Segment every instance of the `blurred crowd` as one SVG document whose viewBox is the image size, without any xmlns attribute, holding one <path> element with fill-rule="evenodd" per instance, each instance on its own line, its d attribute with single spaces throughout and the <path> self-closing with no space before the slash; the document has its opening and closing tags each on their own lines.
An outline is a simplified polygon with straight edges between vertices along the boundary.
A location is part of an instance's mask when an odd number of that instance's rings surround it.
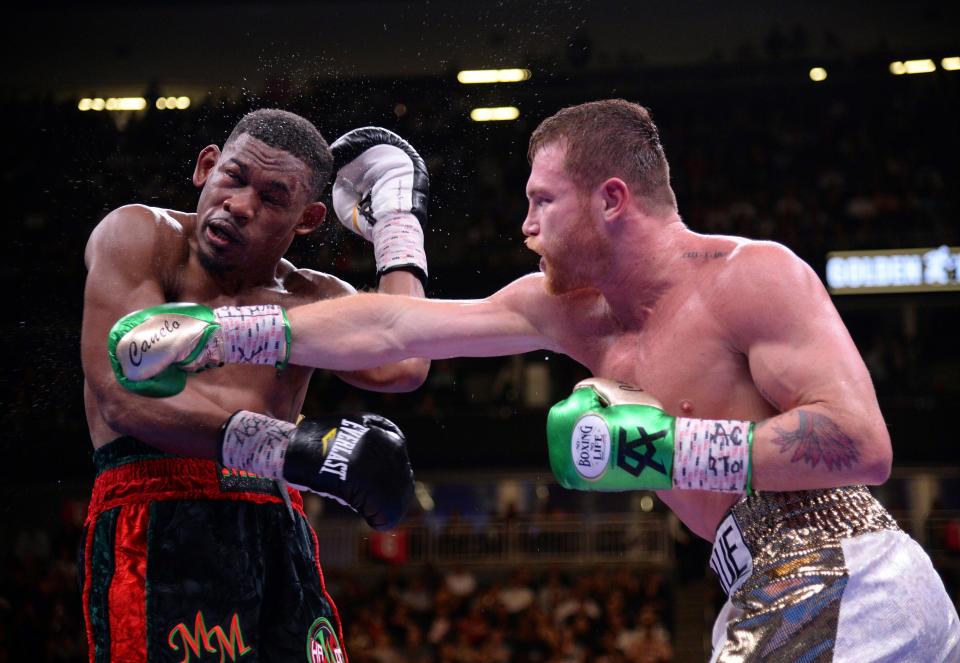
<svg viewBox="0 0 960 663">
<path fill-rule="evenodd" d="M 587 663 L 664 663 L 673 660 L 671 582 L 659 571 L 642 571 L 629 567 L 571 570 L 492 567 L 478 572 L 461 566 L 440 570 L 428 567 L 411 573 L 384 566 L 362 572 L 349 569 L 326 572 L 327 585 L 341 616 L 348 655 L 353 663 Z M 0 663 L 23 661 L 75 663 L 86 660 L 86 645 L 77 580 L 75 541 L 61 532 L 54 539 L 41 529 L 22 531 L 9 551 L 4 551 L 4 571 L 0 575 Z"/>
<path fill-rule="evenodd" d="M 671 601 L 669 586 L 658 571 L 642 572 L 631 568 L 577 570 L 568 573 L 556 568 L 534 572 L 525 568 L 476 572 L 461 566 L 441 571 L 431 568 L 407 578 L 388 573 L 377 584 L 363 585 L 355 576 L 338 574 L 330 583 L 344 623 L 346 643 L 353 663 L 508 663 L 515 660 L 533 663 L 663 663 L 674 660 L 670 625 Z"/>
<path fill-rule="evenodd" d="M 324 563 L 325 582 L 341 616 L 348 655 L 352 663 L 682 663 L 678 651 L 696 651 L 708 634 L 708 626 L 725 598 L 706 563 L 710 545 L 668 522 L 674 558 L 665 565 L 632 558 L 605 564 L 546 562 L 495 563 L 496 556 L 470 555 L 469 562 L 413 563 L 381 541 L 352 515 L 317 497 L 307 496 L 308 513 L 322 537 L 334 521 L 339 527 L 360 532 L 361 553 L 355 564 Z M 77 551 L 86 503 L 78 492 L 55 507 L 42 510 L 52 517 L 28 519 L 25 510 L 17 527 L 0 529 L 0 663 L 23 661 L 81 663 L 87 654 L 77 573 Z M 960 604 L 960 512 L 936 505 L 927 522 L 926 546 L 952 597 Z M 469 510 L 478 542 L 504 519 L 512 519 L 519 532 L 536 523 L 535 515 L 512 512 L 484 517 L 477 505 Z M 432 535 L 441 542 L 462 521 L 455 511 L 446 513 Z M 422 515 L 415 507 L 404 523 L 419 522 Z M 587 511 L 565 517 L 590 519 Z"/>
</svg>

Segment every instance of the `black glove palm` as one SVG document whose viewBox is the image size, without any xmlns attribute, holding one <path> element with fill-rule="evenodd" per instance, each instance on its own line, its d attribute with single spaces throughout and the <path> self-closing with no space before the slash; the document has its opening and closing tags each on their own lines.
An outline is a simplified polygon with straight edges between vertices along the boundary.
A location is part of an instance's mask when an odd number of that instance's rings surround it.
<svg viewBox="0 0 960 663">
<path fill-rule="evenodd" d="M 284 480 L 338 500 L 360 513 L 375 530 L 387 530 L 397 525 L 410 503 L 414 490 L 413 474 L 403 434 L 393 422 L 374 414 L 356 413 L 306 418 L 297 425 L 285 453 L 283 472 Z"/>
</svg>

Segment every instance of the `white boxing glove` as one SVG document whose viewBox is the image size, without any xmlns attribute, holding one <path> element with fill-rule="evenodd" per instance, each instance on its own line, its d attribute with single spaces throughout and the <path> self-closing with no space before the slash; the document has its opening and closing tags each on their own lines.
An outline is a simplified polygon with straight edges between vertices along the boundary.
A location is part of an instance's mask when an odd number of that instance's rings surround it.
<svg viewBox="0 0 960 663">
<path fill-rule="evenodd" d="M 373 243 L 378 276 L 397 269 L 409 269 L 426 285 L 427 263 L 424 247 L 424 230 L 426 226 L 429 179 L 424 161 L 409 143 L 391 131 L 377 127 L 364 127 L 350 131 L 339 138 L 330 146 L 334 156 L 335 179 L 332 192 L 334 211 L 342 224 Z"/>
</svg>

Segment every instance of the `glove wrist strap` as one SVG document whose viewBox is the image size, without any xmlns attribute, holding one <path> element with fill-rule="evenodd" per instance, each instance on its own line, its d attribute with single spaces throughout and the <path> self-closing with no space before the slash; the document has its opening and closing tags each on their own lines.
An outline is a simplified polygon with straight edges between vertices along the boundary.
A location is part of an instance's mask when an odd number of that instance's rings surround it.
<svg viewBox="0 0 960 663">
<path fill-rule="evenodd" d="M 687 489 L 750 494 L 751 454 L 752 437 L 754 424 L 748 421 L 677 418 L 675 430 L 675 446 L 673 470 L 673 489 Z"/>
<path fill-rule="evenodd" d="M 424 236 L 421 224 L 413 213 L 403 213 L 378 221 L 372 228 L 372 239 L 378 276 L 397 269 L 412 269 L 424 283 L 427 276 L 427 262 L 424 246 Z"/>
<path fill-rule="evenodd" d="M 263 477 L 274 479 L 283 479 L 283 470 L 285 455 L 292 433 L 297 428 L 294 424 L 249 411 L 242 410 L 235 412 L 224 424 L 221 431 L 218 455 L 221 463 L 229 469 L 244 470 Z"/>
<path fill-rule="evenodd" d="M 283 308 L 276 305 L 265 305 L 261 306 L 225 306 L 214 310 L 217 321 L 221 326 L 222 350 L 222 362 L 229 363 L 260 364 L 276 365 L 280 369 L 285 367 L 289 355 L 288 326 Z"/>
</svg>

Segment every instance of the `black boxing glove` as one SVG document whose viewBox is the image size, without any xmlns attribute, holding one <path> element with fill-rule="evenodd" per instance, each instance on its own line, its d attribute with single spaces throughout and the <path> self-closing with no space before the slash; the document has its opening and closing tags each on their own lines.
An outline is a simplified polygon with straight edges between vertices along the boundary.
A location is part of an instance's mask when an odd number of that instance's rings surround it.
<svg viewBox="0 0 960 663">
<path fill-rule="evenodd" d="M 359 513 L 373 529 L 386 530 L 396 527 L 409 505 L 414 489 L 413 475 L 403 434 L 393 422 L 374 414 L 356 413 L 305 418 L 296 425 L 242 409 L 230 417 L 222 427 L 218 454 L 220 462 L 227 468 L 243 470 L 266 477 L 289 482 L 292 486 L 332 498 Z"/>
<path fill-rule="evenodd" d="M 413 147 L 397 134 L 381 127 L 363 127 L 348 132 L 332 143 L 335 176 L 332 192 L 333 208 L 341 223 L 373 244 L 378 276 L 397 269 L 408 269 L 426 284 L 427 262 L 424 247 L 424 230 L 426 226 L 429 191 L 429 178 L 425 163 Z"/>
</svg>

